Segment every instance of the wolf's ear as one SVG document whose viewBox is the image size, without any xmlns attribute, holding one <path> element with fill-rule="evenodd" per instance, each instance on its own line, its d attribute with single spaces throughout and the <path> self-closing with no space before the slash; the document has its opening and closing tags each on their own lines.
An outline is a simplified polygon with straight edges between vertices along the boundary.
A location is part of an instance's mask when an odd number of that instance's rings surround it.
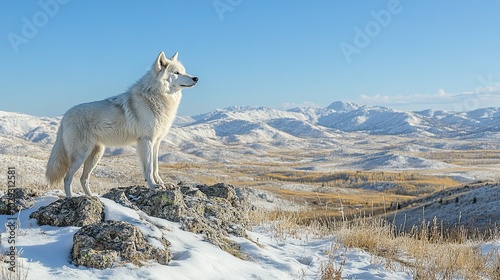
<svg viewBox="0 0 500 280">
<path fill-rule="evenodd" d="M 160 72 L 162 69 L 163 68 L 167 66 L 168 62 L 168 61 L 163 51 L 161 52 L 160 52 L 157 58 L 155 63 L 155 67 L 156 73 Z"/>
<path fill-rule="evenodd" d="M 171 60 L 174 61 L 178 61 L 178 52 L 177 52 L 172 56 Z"/>
</svg>

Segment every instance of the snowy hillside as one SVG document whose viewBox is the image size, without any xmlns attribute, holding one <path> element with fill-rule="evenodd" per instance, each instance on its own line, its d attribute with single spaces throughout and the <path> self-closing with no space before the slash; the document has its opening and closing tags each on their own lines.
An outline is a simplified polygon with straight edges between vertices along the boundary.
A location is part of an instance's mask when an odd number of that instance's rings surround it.
<svg viewBox="0 0 500 280">
<path fill-rule="evenodd" d="M 409 201 L 400 206 L 404 209 L 391 214 L 388 219 L 394 222 L 398 228 L 406 227 L 406 231 L 414 225 L 420 225 L 424 222 L 429 222 L 436 218 L 439 223 L 448 228 L 455 228 L 463 226 L 469 229 L 479 228 L 480 230 L 496 228 L 500 221 L 498 202 L 500 195 L 500 186 L 496 184 L 480 183 L 476 183 L 457 188 L 453 188 L 437 192 L 429 196 L 422 198 Z"/>
<path fill-rule="evenodd" d="M 168 248 L 172 251 L 173 259 L 167 266 L 153 262 L 147 263 L 140 268 L 129 263 L 120 266 L 101 270 L 72 264 L 70 258 L 74 234 L 78 231 L 79 227 L 71 227 L 38 226 L 36 220 L 28 218 L 31 213 L 46 205 L 57 200 L 60 193 L 49 192 L 44 196 L 36 199 L 35 206 L 22 212 L 19 219 L 22 235 L 17 236 L 16 245 L 21 251 L 17 264 L 23 279 L 177 279 L 305 279 L 321 279 L 321 267 L 327 264 L 331 255 L 336 263 L 341 264 L 343 258 L 350 261 L 343 266 L 342 274 L 351 279 L 411 279 L 410 275 L 403 271 L 392 271 L 383 267 L 384 259 L 378 259 L 374 262 L 374 256 L 357 249 L 344 249 L 341 244 L 330 238 L 317 238 L 305 232 L 301 238 L 289 237 L 285 240 L 275 237 L 267 227 L 254 227 L 253 231 L 248 231 L 249 239 L 231 236 L 232 240 L 241 246 L 241 252 L 249 256 L 247 260 L 240 259 L 203 240 L 203 236 L 181 230 L 178 223 L 148 216 L 143 213 L 123 206 L 109 199 L 101 198 L 108 218 L 127 222 L 137 226 L 148 239 L 165 238 L 172 243 Z M 5 251 L 8 245 L 7 234 L 2 232 L 1 248 Z M 9 216 L 0 214 L 0 223 L 5 224 Z"/>
<path fill-rule="evenodd" d="M 24 114 L 0 111 L 0 137 L 12 137 L 21 138 L 32 142 L 45 144 L 54 142 L 60 118 L 37 117 Z"/>
</svg>

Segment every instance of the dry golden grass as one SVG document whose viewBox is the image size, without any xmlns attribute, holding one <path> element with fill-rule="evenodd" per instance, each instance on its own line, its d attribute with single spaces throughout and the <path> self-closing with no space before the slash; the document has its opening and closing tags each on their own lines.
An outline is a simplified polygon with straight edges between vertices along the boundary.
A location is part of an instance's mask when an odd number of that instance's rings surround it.
<svg viewBox="0 0 500 280">
<path fill-rule="evenodd" d="M 443 231 L 439 229 L 436 220 L 429 226 L 425 224 L 415 228 L 411 233 L 399 232 L 388 222 L 379 218 L 362 218 L 349 223 L 345 223 L 334 232 L 345 246 L 364 249 L 374 254 L 386 258 L 390 262 L 394 261 L 405 264 L 411 271 L 414 279 L 500 279 L 498 268 L 500 257 L 496 251 L 483 256 L 479 245 L 482 240 L 470 239 L 466 230 L 460 227 L 454 230 Z"/>
<path fill-rule="evenodd" d="M 342 268 L 344 264 L 344 263 L 339 264 L 341 265 L 336 266 L 336 264 L 332 261 L 328 261 L 328 262 L 321 264 L 321 280 L 341 280 L 342 278 Z"/>
<path fill-rule="evenodd" d="M 284 241 L 288 238 L 303 238 L 307 236 L 320 237 L 331 236 L 338 240 L 347 248 L 360 248 L 385 259 L 384 263 L 388 269 L 403 270 L 411 273 L 415 279 L 500 279 L 500 253 L 496 251 L 483 255 L 479 246 L 481 242 L 485 241 L 484 237 L 499 238 L 498 232 L 493 234 L 476 235 L 472 239 L 465 229 L 461 228 L 445 231 L 439 229 L 437 222 L 415 226 L 411 232 L 398 232 L 396 228 L 382 218 L 360 218 L 350 221 L 344 221 L 330 217 L 324 221 L 317 217 L 313 219 L 305 219 L 303 214 L 298 212 L 276 211 L 267 212 L 261 209 L 251 213 L 252 222 L 261 225 L 266 225 L 275 238 L 280 241 Z M 321 264 L 321 279 L 341 279 L 342 268 L 347 260 L 335 263 L 330 257 L 330 261 Z M 332 248 L 331 252 L 338 251 L 340 248 Z"/>
<path fill-rule="evenodd" d="M 391 194 L 384 195 L 375 192 L 362 190 L 350 193 L 333 192 L 329 193 L 309 192 L 304 192 L 279 189 L 276 193 L 285 198 L 292 199 L 297 203 L 301 204 L 305 204 L 309 206 L 309 211 L 302 214 L 302 218 L 307 219 L 315 219 L 319 218 L 323 219 L 332 218 L 349 220 L 360 215 L 373 215 L 382 214 L 393 204 L 413 198 L 412 196 L 397 195 Z"/>
<path fill-rule="evenodd" d="M 496 164 L 500 163 L 500 150 L 483 150 L 481 149 L 475 150 L 471 150 L 451 151 L 444 151 L 424 153 L 420 153 L 417 155 L 425 158 L 439 160 L 447 163 L 464 166 L 472 166 L 485 164 L 486 165 Z"/>
<path fill-rule="evenodd" d="M 410 195 L 418 195 L 427 194 L 445 188 L 459 185 L 459 183 L 451 178 L 446 176 L 435 176 L 406 171 L 400 172 L 372 171 L 352 171 L 330 172 L 290 171 L 272 171 L 261 176 L 262 179 L 301 183 L 314 183 L 329 187 L 347 188 L 351 189 L 376 187 L 382 185 L 387 184 L 391 186 L 384 191 L 388 193 Z"/>
</svg>

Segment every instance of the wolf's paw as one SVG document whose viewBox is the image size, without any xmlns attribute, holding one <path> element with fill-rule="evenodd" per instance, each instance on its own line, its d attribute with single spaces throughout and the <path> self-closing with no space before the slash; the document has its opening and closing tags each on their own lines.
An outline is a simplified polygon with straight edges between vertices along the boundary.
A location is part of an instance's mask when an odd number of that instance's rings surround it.
<svg viewBox="0 0 500 280">
<path fill-rule="evenodd" d="M 177 187 L 177 185 L 171 182 L 167 182 L 163 184 L 164 188 L 171 190 L 176 189 Z"/>
<path fill-rule="evenodd" d="M 161 184 L 155 184 L 151 187 L 151 191 L 164 190 L 172 190 L 176 188 L 178 186 L 173 183 L 169 182 Z"/>
</svg>

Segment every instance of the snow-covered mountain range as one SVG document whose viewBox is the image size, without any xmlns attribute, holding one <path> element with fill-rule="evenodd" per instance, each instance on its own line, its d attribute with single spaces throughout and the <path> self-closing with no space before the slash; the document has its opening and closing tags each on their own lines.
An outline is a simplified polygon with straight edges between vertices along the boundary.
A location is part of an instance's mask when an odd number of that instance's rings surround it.
<svg viewBox="0 0 500 280">
<path fill-rule="evenodd" d="M 500 108 L 485 108 L 467 112 L 450 112 L 438 110 L 427 110 L 416 112 L 410 112 L 400 111 L 384 107 L 373 107 L 347 102 L 337 101 L 324 108 L 296 108 L 285 111 L 273 109 L 266 107 L 231 107 L 192 117 L 195 121 L 186 125 L 210 124 L 216 131 L 218 136 L 253 134 L 257 131 L 279 134 L 284 133 L 299 137 L 329 137 L 331 132 L 364 132 L 377 135 L 406 135 L 411 134 L 438 137 L 451 137 L 468 135 L 487 132 L 498 132 L 500 128 L 499 124 L 500 118 Z"/>
<path fill-rule="evenodd" d="M 189 132 L 193 136 L 220 140 L 227 143 L 242 142 L 261 143 L 280 139 L 307 138 L 330 138 L 341 132 L 361 132 L 373 135 L 390 135 L 423 136 L 439 138 L 454 137 L 480 137 L 487 134 L 500 132 L 500 108 L 484 108 L 466 112 L 452 112 L 437 110 L 427 110 L 415 112 L 400 111 L 384 107 L 373 107 L 347 102 L 337 101 L 324 108 L 295 108 L 286 111 L 264 107 L 235 106 L 223 109 L 217 109 L 211 112 L 190 117 L 178 117 L 176 127 L 185 132 Z M 18 137 L 33 142 L 52 143 L 60 118 L 37 117 L 16 113 L 0 112 L 0 135 Z M 178 129 L 174 129 L 174 134 L 181 138 L 187 137 Z"/>
</svg>

